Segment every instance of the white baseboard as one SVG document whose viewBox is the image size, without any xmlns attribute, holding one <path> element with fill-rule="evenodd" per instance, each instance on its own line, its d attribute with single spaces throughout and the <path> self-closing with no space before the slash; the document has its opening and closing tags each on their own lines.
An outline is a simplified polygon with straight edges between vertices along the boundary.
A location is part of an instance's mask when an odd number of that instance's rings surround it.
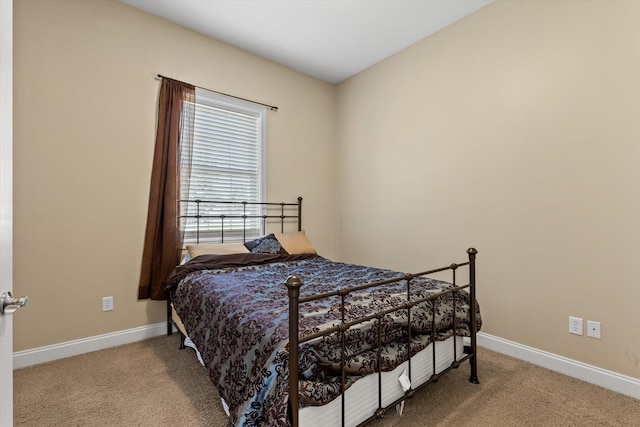
<svg viewBox="0 0 640 427">
<path fill-rule="evenodd" d="M 95 336 L 32 349 L 16 352 L 13 353 L 13 368 L 18 369 L 33 365 L 113 347 L 138 341 L 166 334 L 167 326 L 166 322 L 149 325 Z"/>
<path fill-rule="evenodd" d="M 507 355 L 563 374 L 629 396 L 640 399 L 640 380 L 560 356 L 484 333 L 479 332 L 477 336 L 477 344 L 490 350 Z"/>
<path fill-rule="evenodd" d="M 513 357 L 602 387 L 640 400 L 640 380 L 550 353 L 481 332 L 477 335 L 477 344 L 487 349 Z M 166 323 L 162 322 L 146 326 L 61 343 L 13 353 L 13 367 L 16 369 L 99 350 L 130 343 L 166 334 Z"/>
</svg>

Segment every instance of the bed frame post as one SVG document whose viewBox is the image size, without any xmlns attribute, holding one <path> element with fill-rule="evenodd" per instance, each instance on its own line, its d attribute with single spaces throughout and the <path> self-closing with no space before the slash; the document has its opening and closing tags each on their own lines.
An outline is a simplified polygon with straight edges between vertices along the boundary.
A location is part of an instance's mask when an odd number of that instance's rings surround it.
<svg viewBox="0 0 640 427">
<path fill-rule="evenodd" d="M 474 248 L 469 248 L 467 251 L 469 258 L 469 269 L 470 291 L 470 312 L 471 322 L 470 329 L 471 351 L 470 363 L 471 367 L 471 373 L 469 381 L 475 384 L 479 384 L 477 372 L 477 350 L 476 337 L 477 331 L 476 298 L 475 260 L 478 251 Z"/>
<path fill-rule="evenodd" d="M 167 314 L 167 335 L 172 335 L 173 330 L 172 319 L 172 312 L 171 299 L 169 295 L 167 298 L 167 308 L 166 306 Z"/>
<path fill-rule="evenodd" d="M 302 231 L 302 202 L 303 198 L 302 197 L 298 197 L 298 216 L 297 214 L 298 220 L 298 231 Z"/>
<path fill-rule="evenodd" d="M 298 388 L 299 376 L 299 358 L 298 354 L 299 348 L 299 329 L 298 321 L 300 288 L 304 282 L 296 275 L 291 275 L 285 283 L 288 289 L 289 305 L 289 397 L 289 401 L 291 413 L 291 422 L 293 427 L 298 427 L 299 403 L 299 392 Z"/>
</svg>

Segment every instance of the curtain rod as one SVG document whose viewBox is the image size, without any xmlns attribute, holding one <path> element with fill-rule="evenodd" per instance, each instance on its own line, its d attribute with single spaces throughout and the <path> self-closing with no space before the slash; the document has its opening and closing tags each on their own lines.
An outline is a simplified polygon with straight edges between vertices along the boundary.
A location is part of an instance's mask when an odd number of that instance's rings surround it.
<svg viewBox="0 0 640 427">
<path fill-rule="evenodd" d="M 198 86 L 193 85 L 194 87 L 212 92 L 233 98 L 249 102 L 267 107 L 271 110 L 274 111 L 278 111 L 278 107 L 263 103 L 232 95 L 217 91 L 216 91 Z M 170 78 L 157 73 L 157 77 L 161 79 L 165 78 Z M 172 78 L 174 80 L 178 80 L 173 78 Z"/>
</svg>

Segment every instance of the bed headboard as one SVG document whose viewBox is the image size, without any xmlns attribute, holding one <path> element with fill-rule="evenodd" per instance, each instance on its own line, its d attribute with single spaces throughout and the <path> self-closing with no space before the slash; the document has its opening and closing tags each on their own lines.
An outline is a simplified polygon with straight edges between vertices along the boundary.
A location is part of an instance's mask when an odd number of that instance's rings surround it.
<svg viewBox="0 0 640 427">
<path fill-rule="evenodd" d="M 297 231 L 302 231 L 302 197 L 298 197 L 296 203 L 276 202 L 258 202 L 218 200 L 180 200 L 178 221 L 182 224 L 180 228 L 186 235 L 186 241 L 197 243 L 204 241 L 224 243 L 226 239 L 247 241 L 248 238 L 254 238 L 261 234 L 266 234 L 279 225 L 279 232 L 285 233 L 285 225 L 289 225 L 290 229 L 297 225 Z"/>
</svg>

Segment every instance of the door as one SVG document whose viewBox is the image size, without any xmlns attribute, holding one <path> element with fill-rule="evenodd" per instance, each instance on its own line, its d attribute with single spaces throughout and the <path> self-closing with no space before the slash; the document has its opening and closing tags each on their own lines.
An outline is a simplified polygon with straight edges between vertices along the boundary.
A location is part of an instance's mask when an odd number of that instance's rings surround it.
<svg viewBox="0 0 640 427">
<path fill-rule="evenodd" d="M 13 224 L 12 220 L 13 166 L 12 158 L 13 154 L 12 111 L 13 97 L 12 93 L 13 49 L 13 0 L 0 0 L 0 293 L 12 290 L 12 256 Z M 13 332 L 12 315 L 0 315 L 0 424 L 4 427 L 13 426 Z"/>
</svg>

